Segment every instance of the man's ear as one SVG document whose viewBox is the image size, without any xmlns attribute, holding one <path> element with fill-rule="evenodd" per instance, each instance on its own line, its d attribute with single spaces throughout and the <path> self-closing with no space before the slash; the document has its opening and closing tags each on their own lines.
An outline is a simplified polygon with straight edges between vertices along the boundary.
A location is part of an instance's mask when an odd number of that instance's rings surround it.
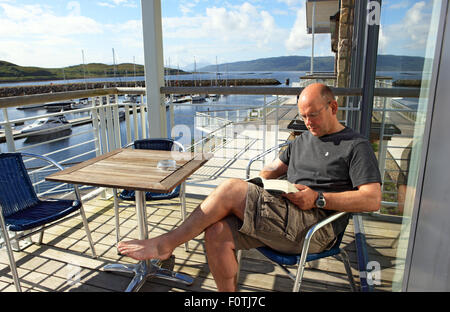
<svg viewBox="0 0 450 312">
<path fill-rule="evenodd" d="M 338 108 L 338 104 L 336 100 L 332 100 L 329 104 L 332 110 L 332 112 L 334 115 L 337 114 Z"/>
</svg>

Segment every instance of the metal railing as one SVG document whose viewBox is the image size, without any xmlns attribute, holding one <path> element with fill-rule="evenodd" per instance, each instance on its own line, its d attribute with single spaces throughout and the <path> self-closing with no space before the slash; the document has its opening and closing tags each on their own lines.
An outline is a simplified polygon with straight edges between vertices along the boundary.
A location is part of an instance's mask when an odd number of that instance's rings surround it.
<svg viewBox="0 0 450 312">
<path fill-rule="evenodd" d="M 147 137 L 147 117 L 144 88 L 111 88 L 107 89 L 66 92 L 42 95 L 33 95 L 8 98 L 0 98 L 0 105 L 3 115 L 3 121 L 0 121 L 1 135 L 5 140 L 7 145 L 2 147 L 2 151 L 34 151 L 45 145 L 56 145 L 60 142 L 69 142 L 64 147 L 52 150 L 44 155 L 52 157 L 65 165 L 69 165 L 123 146 L 136 139 Z M 174 123 L 174 107 L 191 106 L 201 107 L 207 105 L 210 111 L 197 112 L 196 118 L 196 127 L 201 128 L 202 136 L 183 144 L 187 150 L 200 151 L 215 151 L 226 146 L 236 134 L 229 130 L 238 123 L 259 122 L 264 125 L 269 113 L 276 114 L 276 122 L 283 121 L 283 116 L 278 115 L 278 109 L 290 106 L 284 103 L 287 96 L 298 94 L 303 88 L 267 87 L 164 87 L 160 90 L 167 95 L 182 94 L 218 94 L 255 95 L 264 96 L 264 105 L 244 106 L 225 109 L 214 109 L 225 105 L 213 102 L 195 104 L 191 103 L 175 103 L 167 102 L 172 127 Z M 373 140 L 377 150 L 380 170 L 384 174 L 383 207 L 396 207 L 396 176 L 400 174 L 401 151 L 406 148 L 407 140 L 412 139 L 412 133 L 397 133 L 391 129 L 413 126 L 416 112 L 414 108 L 402 103 L 400 98 L 418 98 L 419 89 L 403 88 L 393 88 L 387 83 L 377 85 L 375 92 L 373 120 L 379 124 L 379 129 L 375 129 L 374 133 L 376 138 Z M 39 118 L 62 115 L 80 114 L 78 122 L 87 124 L 86 129 L 32 144 L 18 144 L 24 137 L 14 129 L 14 124 L 27 123 Z M 90 98 L 94 104 L 78 109 L 29 117 L 9 119 L 8 108 L 75 99 Z M 345 96 L 359 96 L 363 93 L 361 89 L 334 88 L 335 94 Z M 120 101 L 119 96 L 130 94 L 140 96 L 140 103 L 126 103 Z M 392 123 L 393 115 L 402 117 L 408 123 L 406 126 Z M 360 108 L 343 107 L 339 109 L 346 113 L 360 110 Z M 275 95 L 275 100 L 267 101 L 265 97 Z M 43 182 L 35 180 L 37 187 Z M 272 147 L 263 145 L 263 149 Z M 82 148 L 84 152 L 75 152 Z M 59 153 L 67 157 L 58 157 Z M 83 138 L 79 143 L 77 137 Z M 74 128 L 76 123 L 72 120 Z M 119 118 L 123 118 L 122 124 Z M 264 131 L 263 141 L 266 135 Z"/>
</svg>

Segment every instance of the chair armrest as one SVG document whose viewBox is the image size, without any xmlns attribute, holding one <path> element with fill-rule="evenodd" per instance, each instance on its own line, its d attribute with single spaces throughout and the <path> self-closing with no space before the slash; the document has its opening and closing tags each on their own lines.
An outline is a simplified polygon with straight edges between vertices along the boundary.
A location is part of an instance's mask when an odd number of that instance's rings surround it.
<svg viewBox="0 0 450 312">
<path fill-rule="evenodd" d="M 250 159 L 247 165 L 246 170 L 246 179 L 249 179 L 250 177 L 250 173 L 251 165 L 257 160 L 273 151 L 284 146 L 288 145 L 291 142 L 284 142 L 267 150 L 256 156 Z"/>
<path fill-rule="evenodd" d="M 330 223 L 342 217 L 347 214 L 349 213 L 347 212 L 338 212 L 331 215 L 314 225 L 310 228 L 305 236 L 305 242 L 308 241 L 308 244 L 310 240 L 315 233 L 317 231 L 321 228 Z"/>
<path fill-rule="evenodd" d="M 178 146 L 181 152 L 185 152 L 185 149 L 183 145 L 177 141 L 173 141 L 173 144 Z"/>
<path fill-rule="evenodd" d="M 46 156 L 40 155 L 39 154 L 27 153 L 21 152 L 21 155 L 27 157 L 38 158 L 48 162 L 54 166 L 60 171 L 64 170 L 64 167 L 54 160 Z M 78 200 L 81 202 L 81 194 L 80 194 L 78 186 L 75 184 L 73 184 L 74 189 L 76 198 Z"/>
<path fill-rule="evenodd" d="M 50 163 L 56 167 L 61 171 L 64 169 L 61 165 L 52 159 L 46 156 L 30 153 L 25 153 L 21 152 L 22 157 L 23 156 L 37 158 L 44 160 Z"/>
</svg>

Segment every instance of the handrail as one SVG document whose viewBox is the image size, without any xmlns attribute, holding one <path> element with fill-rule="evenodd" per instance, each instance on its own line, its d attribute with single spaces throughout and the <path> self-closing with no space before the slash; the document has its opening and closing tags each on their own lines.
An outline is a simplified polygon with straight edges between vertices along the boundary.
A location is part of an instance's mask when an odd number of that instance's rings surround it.
<svg viewBox="0 0 450 312">
<path fill-rule="evenodd" d="M 161 87 L 160 92 L 164 94 L 193 94 L 197 93 L 206 94 L 234 94 L 257 95 L 299 95 L 304 88 L 298 87 L 259 87 L 239 86 L 237 87 Z M 420 88 L 374 88 L 374 96 L 391 97 L 420 97 Z M 331 87 L 331 88 L 336 96 L 362 96 L 363 92 L 363 88 L 337 88 Z"/>
<path fill-rule="evenodd" d="M 4 108 L 44 103 L 48 102 L 69 100 L 79 98 L 112 95 L 132 94 L 145 95 L 147 89 L 140 87 L 130 87 L 126 88 L 119 87 L 115 88 L 108 88 L 62 92 L 41 94 L 37 94 L 9 97 L 0 98 L 0 109 Z M 194 94 L 198 93 L 217 94 L 238 94 L 261 95 L 297 95 L 305 88 L 293 87 L 251 87 L 245 86 L 243 87 L 161 87 L 160 92 L 163 94 Z M 393 97 L 414 97 L 418 98 L 420 95 L 420 88 L 374 88 L 374 96 Z M 360 88 L 331 88 L 336 96 L 361 96 L 364 91 Z"/>
<path fill-rule="evenodd" d="M 108 88 L 85 90 L 72 91 L 52 93 L 38 94 L 25 95 L 21 96 L 7 97 L 0 98 L 0 108 L 4 108 L 20 106 L 24 106 L 34 104 L 69 100 L 88 97 L 105 96 L 109 95 L 136 94 L 138 95 L 145 94 L 145 88 L 139 87 L 133 88 L 123 88 L 120 87 L 116 88 Z"/>
</svg>

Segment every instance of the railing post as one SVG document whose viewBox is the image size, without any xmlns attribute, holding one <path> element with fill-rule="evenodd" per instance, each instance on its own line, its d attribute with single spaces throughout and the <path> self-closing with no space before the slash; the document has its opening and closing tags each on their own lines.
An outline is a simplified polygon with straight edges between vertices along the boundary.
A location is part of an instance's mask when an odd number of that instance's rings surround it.
<svg viewBox="0 0 450 312">
<path fill-rule="evenodd" d="M 124 109 L 125 107 L 125 114 L 126 132 L 126 145 L 129 144 L 132 140 L 131 133 L 131 129 L 130 112 L 130 105 L 126 104 L 125 103 Z"/>
<path fill-rule="evenodd" d="M 96 156 L 99 156 L 101 153 L 100 140 L 99 131 L 98 112 L 97 114 L 96 101 L 101 98 L 97 97 L 94 97 L 92 101 L 91 115 L 93 127 L 94 138 L 95 138 L 94 142 L 96 150 Z"/>
<path fill-rule="evenodd" d="M 114 126 L 115 146 L 115 148 L 121 148 L 121 144 L 120 125 L 119 107 L 119 103 L 118 96 L 116 93 L 115 98 L 116 103 L 113 107 L 113 115 L 114 123 L 113 121 Z"/>
<path fill-rule="evenodd" d="M 139 138 L 138 118 L 137 107 L 138 103 L 134 103 L 132 109 L 133 107 L 133 116 L 134 134 L 134 140 L 138 140 Z"/>
<path fill-rule="evenodd" d="M 10 123 L 9 120 L 7 109 L 8 108 L 3 108 L 3 112 L 4 118 L 6 122 L 5 126 L 5 137 L 6 139 L 8 152 L 14 152 L 16 151 L 12 128 Z"/>
<path fill-rule="evenodd" d="M 107 95 L 106 100 L 107 98 L 106 113 L 106 127 L 107 133 L 108 151 L 114 150 L 115 148 L 113 122 L 111 106 L 110 95 Z"/>
<path fill-rule="evenodd" d="M 169 106 L 170 122 L 170 126 L 172 130 L 174 126 L 174 109 L 173 98 L 173 94 L 170 94 Z"/>
<path fill-rule="evenodd" d="M 279 97 L 277 94 L 276 101 L 275 118 L 276 123 L 275 124 L 276 128 L 275 133 L 275 145 L 278 145 L 278 138 L 279 120 L 279 106 L 280 104 Z M 276 152 L 278 153 L 278 149 Z"/>
<path fill-rule="evenodd" d="M 142 139 L 145 139 L 149 136 L 147 136 L 145 116 L 145 110 L 144 97 L 145 96 L 141 95 L 141 102 L 140 111 L 141 123 Z"/>
<path fill-rule="evenodd" d="M 266 128 L 267 122 L 266 118 L 267 102 L 267 97 L 268 96 L 264 95 L 264 99 L 263 114 L 263 145 L 262 150 L 265 151 L 266 149 Z M 265 164 L 265 156 L 262 160 L 263 166 L 264 168 Z"/>
<path fill-rule="evenodd" d="M 100 134 L 101 146 L 101 153 L 103 154 L 108 152 L 109 151 L 108 148 L 106 130 L 105 115 L 105 111 L 103 103 L 103 99 L 101 96 L 100 98 L 99 114 L 100 118 L 100 128 L 101 136 Z"/>
</svg>

